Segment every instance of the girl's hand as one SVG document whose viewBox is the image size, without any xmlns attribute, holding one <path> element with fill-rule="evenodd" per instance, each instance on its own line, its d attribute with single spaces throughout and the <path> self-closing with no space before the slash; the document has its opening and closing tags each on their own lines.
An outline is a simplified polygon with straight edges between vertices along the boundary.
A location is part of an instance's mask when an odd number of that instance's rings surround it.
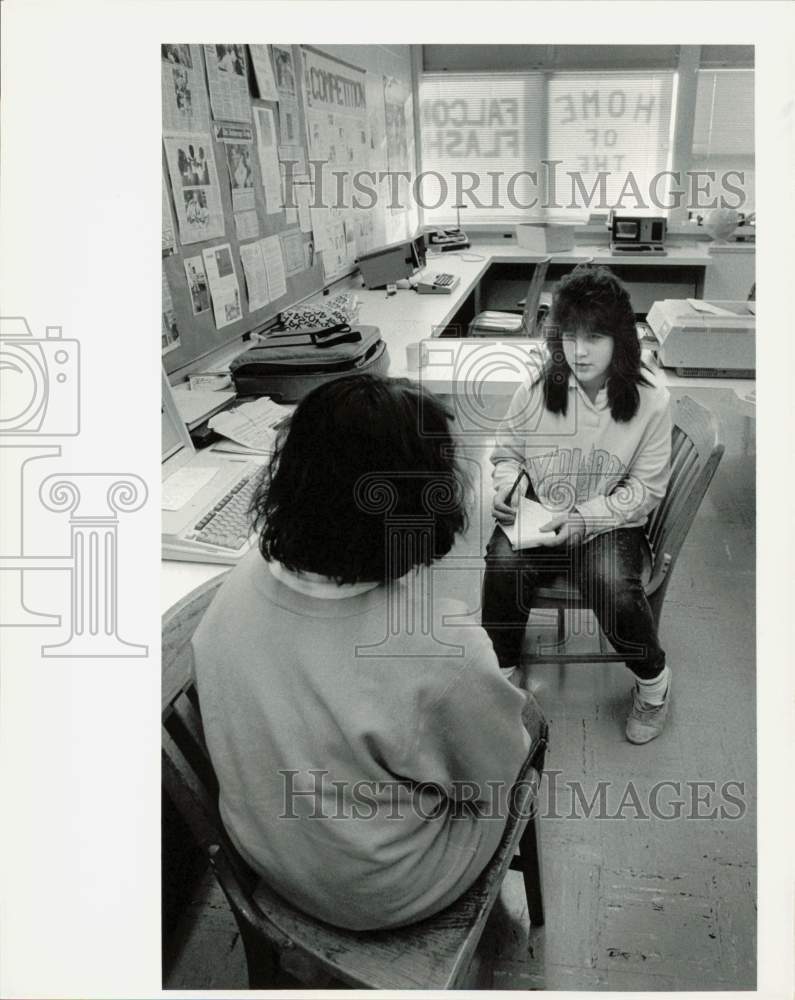
<svg viewBox="0 0 795 1000">
<path fill-rule="evenodd" d="M 510 501 L 506 502 L 506 497 L 512 487 L 510 484 L 501 487 L 496 491 L 493 500 L 492 513 L 497 522 L 503 525 L 508 526 L 514 522 L 519 499 L 519 489 L 515 490 Z"/>
<path fill-rule="evenodd" d="M 539 545 L 546 547 L 556 546 L 564 544 L 573 544 L 584 539 L 586 532 L 586 524 L 581 514 L 576 509 L 553 516 L 548 522 L 541 526 L 540 531 L 549 533 L 549 540 L 539 541 Z"/>
</svg>

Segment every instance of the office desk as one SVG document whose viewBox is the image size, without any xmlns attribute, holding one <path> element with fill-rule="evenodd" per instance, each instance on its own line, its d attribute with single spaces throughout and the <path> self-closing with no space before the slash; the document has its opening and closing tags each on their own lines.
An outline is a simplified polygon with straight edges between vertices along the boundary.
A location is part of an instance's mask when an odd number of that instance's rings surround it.
<svg viewBox="0 0 795 1000">
<path fill-rule="evenodd" d="M 475 408 L 488 405 L 493 413 L 506 404 L 523 377 L 529 355 L 538 348 L 534 342 L 512 338 L 502 340 L 433 338 L 434 331 L 447 326 L 468 296 L 477 290 L 481 279 L 493 262 L 537 262 L 540 257 L 516 246 L 476 245 L 463 255 L 484 258 L 472 261 L 452 254 L 429 257 L 427 273 L 447 272 L 460 276 L 460 283 L 451 295 L 422 295 L 410 290 L 401 290 L 388 298 L 384 291 L 356 290 L 362 304 L 359 321 L 379 327 L 390 352 L 390 375 L 414 378 L 435 393 L 452 396 L 469 395 Z M 753 416 L 755 404 L 748 399 L 755 386 L 755 380 L 681 378 L 663 369 L 663 375 L 674 396 L 690 391 L 713 393 L 745 416 Z M 168 561 L 162 562 L 161 599 L 164 612 L 196 586 L 229 569 L 224 566 Z M 698 246 L 683 248 L 672 247 L 664 262 L 667 267 L 708 267 L 711 261 L 705 248 Z M 593 257 L 595 262 L 608 264 L 617 260 L 603 248 L 581 247 L 572 252 L 552 256 L 553 262 L 574 263 Z M 417 372 L 406 368 L 406 345 L 423 340 L 429 341 L 430 363 Z M 641 256 L 621 258 L 621 263 L 641 267 L 663 263 Z"/>
<path fill-rule="evenodd" d="M 388 346 L 391 361 L 390 374 L 397 376 L 417 376 L 406 369 L 406 345 L 439 334 L 455 317 L 470 295 L 475 295 L 474 312 L 479 311 L 479 291 L 482 279 L 494 264 L 537 263 L 542 257 L 514 244 L 475 244 L 469 249 L 461 252 L 429 256 L 424 273 L 430 275 L 442 272 L 450 273 L 461 278 L 458 287 L 449 295 L 421 295 L 409 289 L 400 289 L 394 296 L 387 296 L 384 290 L 370 290 L 356 287 L 356 294 L 361 299 L 360 322 L 378 326 Z M 551 265 L 573 266 L 588 259 L 600 264 L 637 268 L 640 275 L 647 268 L 686 269 L 708 269 L 713 261 L 704 244 L 670 247 L 665 257 L 652 259 L 642 254 L 613 257 L 606 246 L 591 246 L 582 244 L 571 251 L 551 255 Z"/>
</svg>

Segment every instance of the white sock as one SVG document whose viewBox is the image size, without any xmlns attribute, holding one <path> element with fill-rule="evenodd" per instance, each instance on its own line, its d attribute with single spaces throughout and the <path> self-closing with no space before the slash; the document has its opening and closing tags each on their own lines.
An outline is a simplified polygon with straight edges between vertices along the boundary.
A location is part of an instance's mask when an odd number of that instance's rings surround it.
<svg viewBox="0 0 795 1000">
<path fill-rule="evenodd" d="M 657 677 L 647 680 L 636 678 L 640 698 L 645 704 L 652 705 L 661 705 L 665 698 L 670 682 L 670 671 L 667 665 Z"/>
<path fill-rule="evenodd" d="M 516 671 L 517 667 L 515 665 L 507 668 L 499 668 L 503 676 L 506 680 L 510 680 L 514 675 Z"/>
</svg>

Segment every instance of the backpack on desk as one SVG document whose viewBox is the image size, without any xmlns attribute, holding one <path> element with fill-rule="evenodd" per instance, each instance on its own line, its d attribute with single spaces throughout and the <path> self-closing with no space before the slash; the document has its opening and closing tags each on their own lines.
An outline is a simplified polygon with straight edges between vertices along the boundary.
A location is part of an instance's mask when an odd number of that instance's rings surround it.
<svg viewBox="0 0 795 1000">
<path fill-rule="evenodd" d="M 278 330 L 260 339 L 258 344 L 237 357 L 229 366 L 238 396 L 254 396 L 267 395 L 279 402 L 296 402 L 316 386 L 355 373 L 386 374 L 389 364 L 388 352 L 376 326 L 360 326 L 355 329 L 341 323 L 323 330 Z"/>
</svg>

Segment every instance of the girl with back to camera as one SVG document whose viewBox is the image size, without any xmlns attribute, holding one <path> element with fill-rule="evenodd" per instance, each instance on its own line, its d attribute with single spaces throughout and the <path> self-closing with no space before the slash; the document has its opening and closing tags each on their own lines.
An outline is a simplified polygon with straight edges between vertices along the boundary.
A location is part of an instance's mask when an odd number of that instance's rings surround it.
<svg viewBox="0 0 795 1000">
<path fill-rule="evenodd" d="M 413 585 L 424 568 L 447 553 L 466 524 L 464 481 L 456 461 L 447 415 L 438 400 L 411 382 L 357 375 L 317 388 L 298 405 L 255 500 L 261 528 L 260 543 L 229 575 L 193 638 L 195 668 L 207 743 L 220 785 L 220 812 L 229 835 L 244 858 L 276 890 L 301 909 L 331 923 L 355 929 L 398 926 L 437 912 L 467 890 L 492 856 L 506 824 L 508 793 L 527 756 L 531 734 L 539 735 L 544 718 L 500 672 L 492 646 L 483 629 L 444 624 L 445 617 L 465 614 L 465 605 L 435 597 L 429 606 L 426 587 Z M 460 791 L 484 811 L 453 809 Z M 431 635 L 421 625 L 430 619 L 435 624 Z"/>
<path fill-rule="evenodd" d="M 607 268 L 581 265 L 560 281 L 554 297 L 547 340 L 549 355 L 545 364 L 518 389 L 501 424 L 492 456 L 494 486 L 493 513 L 498 523 L 487 547 L 482 618 L 505 675 L 515 680 L 534 592 L 548 574 L 565 571 L 589 601 L 604 632 L 635 676 L 631 709 L 625 726 L 628 741 L 645 744 L 662 733 L 670 703 L 670 674 L 641 581 L 645 521 L 664 495 L 669 477 L 671 430 L 668 390 L 643 366 L 633 310 L 625 287 Z M 500 526 L 513 524 L 522 489 L 513 487 L 523 469 L 537 500 L 554 513 L 541 530 L 549 537 L 534 547 L 514 551 Z"/>
</svg>

